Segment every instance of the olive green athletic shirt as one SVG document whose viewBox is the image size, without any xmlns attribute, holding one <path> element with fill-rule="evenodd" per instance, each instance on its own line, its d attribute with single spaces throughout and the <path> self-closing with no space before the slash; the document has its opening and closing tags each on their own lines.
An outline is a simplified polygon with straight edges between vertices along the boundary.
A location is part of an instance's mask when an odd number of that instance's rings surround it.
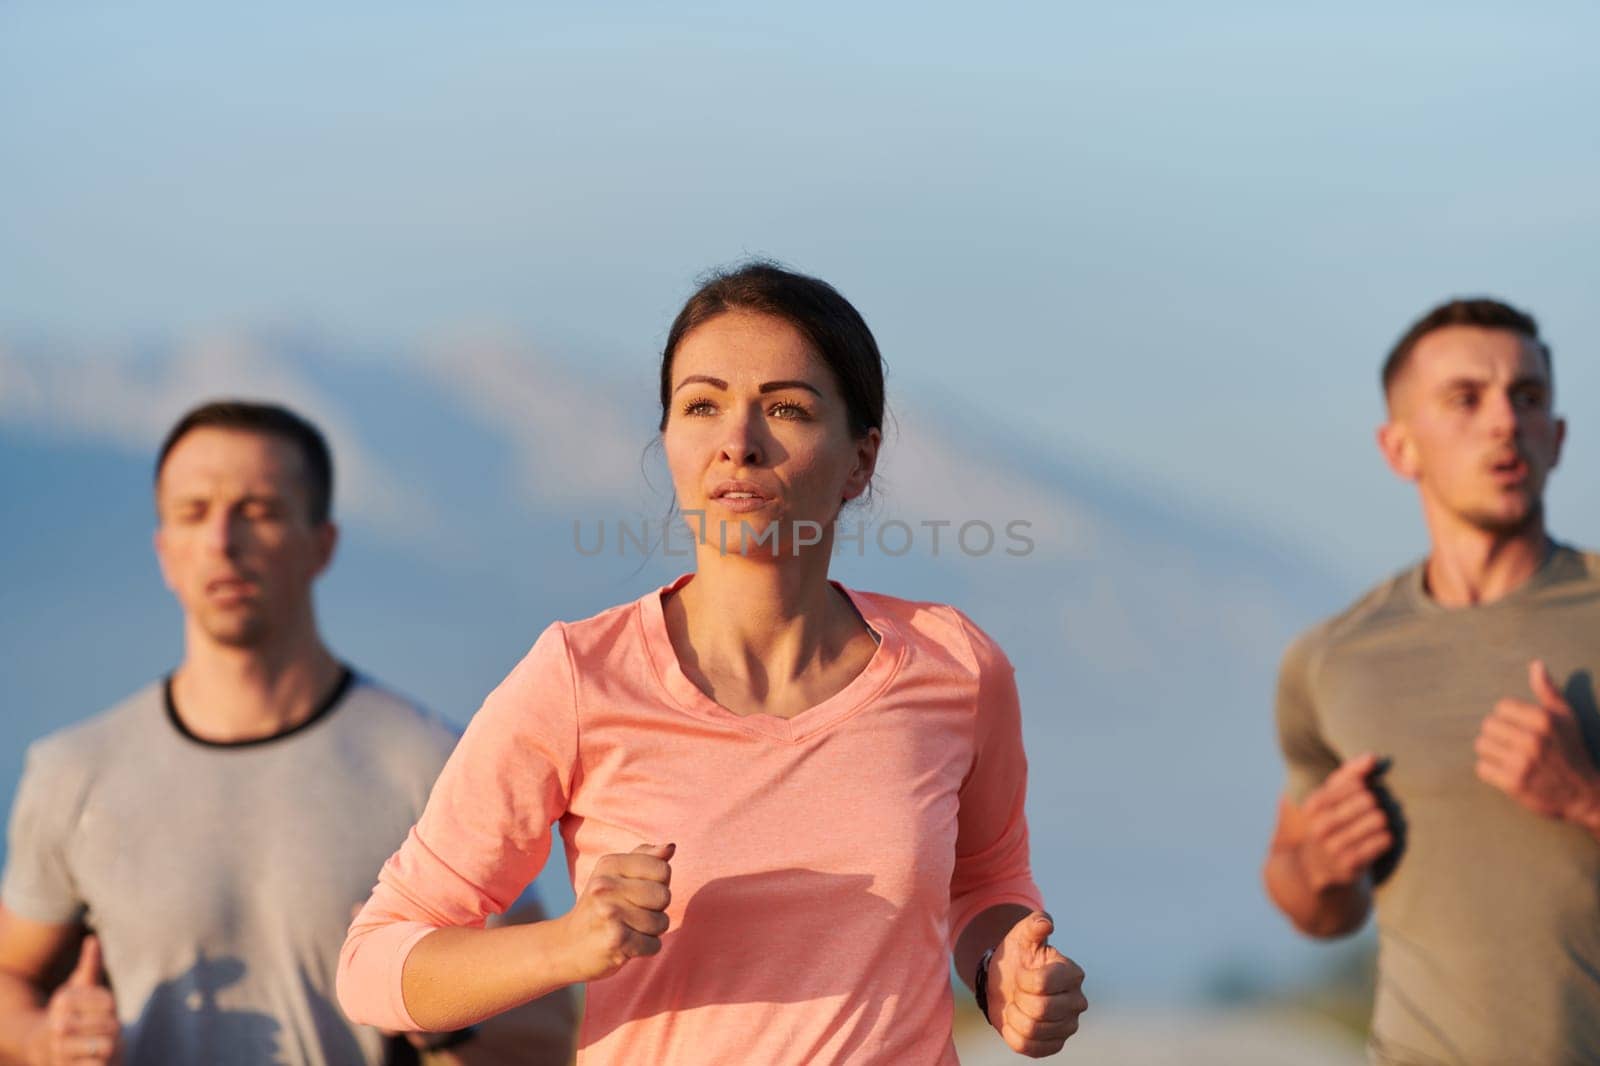
<svg viewBox="0 0 1600 1066">
<path fill-rule="evenodd" d="M 1343 761 L 1369 750 L 1394 761 L 1385 783 L 1402 811 L 1405 841 L 1395 871 L 1374 893 L 1379 937 L 1378 979 L 1369 1049 L 1373 1061 L 1390 1066 L 1443 1063 L 1494 1066 L 1600 1063 L 1600 843 L 1578 826 L 1534 814 L 1476 776 L 1474 742 L 1483 720 L 1503 696 L 1530 700 L 1529 660 L 1542 657 L 1579 718 L 1591 760 L 1600 749 L 1594 675 L 1600 668 L 1600 556 L 1557 545 L 1537 573 L 1509 595 L 1479 607 L 1443 608 L 1426 593 L 1422 564 L 1375 587 L 1348 609 L 1303 634 L 1285 653 L 1275 711 L 1291 797 L 1299 803 Z"/>
</svg>

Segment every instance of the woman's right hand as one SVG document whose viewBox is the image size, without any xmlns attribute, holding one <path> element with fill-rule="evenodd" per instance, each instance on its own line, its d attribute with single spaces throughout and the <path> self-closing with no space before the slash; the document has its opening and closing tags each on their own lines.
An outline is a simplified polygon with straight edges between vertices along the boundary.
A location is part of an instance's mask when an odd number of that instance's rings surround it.
<svg viewBox="0 0 1600 1066">
<path fill-rule="evenodd" d="M 612 975 L 632 958 L 654 955 L 661 950 L 661 938 L 670 925 L 665 911 L 670 902 L 671 859 L 675 852 L 675 844 L 641 846 L 626 854 L 608 854 L 599 859 L 574 907 L 558 921 L 564 924 L 577 981 L 593 981 Z"/>
</svg>

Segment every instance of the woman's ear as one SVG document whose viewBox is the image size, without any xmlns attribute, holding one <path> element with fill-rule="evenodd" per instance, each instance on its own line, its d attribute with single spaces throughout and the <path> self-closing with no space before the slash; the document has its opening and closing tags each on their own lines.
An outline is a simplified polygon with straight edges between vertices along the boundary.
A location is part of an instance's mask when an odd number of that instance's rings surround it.
<svg viewBox="0 0 1600 1066">
<path fill-rule="evenodd" d="M 880 429 L 873 427 L 856 440 L 856 462 L 846 482 L 843 502 L 847 502 L 867 491 L 874 472 L 882 437 Z"/>
</svg>

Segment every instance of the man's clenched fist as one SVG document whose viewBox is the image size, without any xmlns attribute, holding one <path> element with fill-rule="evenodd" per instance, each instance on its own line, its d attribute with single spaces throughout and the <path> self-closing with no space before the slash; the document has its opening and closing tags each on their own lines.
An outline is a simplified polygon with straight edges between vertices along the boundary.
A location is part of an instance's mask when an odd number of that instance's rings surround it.
<svg viewBox="0 0 1600 1066">
<path fill-rule="evenodd" d="M 1317 893 L 1330 888 L 1353 885 L 1394 842 L 1386 816 L 1368 782 L 1380 761 L 1369 752 L 1344 762 L 1300 806 L 1306 821 L 1306 834 L 1297 854 L 1308 885 Z"/>
<path fill-rule="evenodd" d="M 1500 700 L 1483 723 L 1475 743 L 1477 776 L 1536 814 L 1576 823 L 1600 836 L 1600 773 L 1586 749 L 1576 716 L 1541 660 L 1530 663 L 1529 684 L 1536 701 L 1508 698 Z"/>
<path fill-rule="evenodd" d="M 112 992 L 101 984 L 101 951 L 98 937 L 92 935 L 85 937 L 77 964 L 67 980 L 51 995 L 45 1011 L 45 1019 L 32 1045 L 32 1061 L 38 1066 L 105 1066 L 121 1062 L 120 1028 Z"/>
</svg>

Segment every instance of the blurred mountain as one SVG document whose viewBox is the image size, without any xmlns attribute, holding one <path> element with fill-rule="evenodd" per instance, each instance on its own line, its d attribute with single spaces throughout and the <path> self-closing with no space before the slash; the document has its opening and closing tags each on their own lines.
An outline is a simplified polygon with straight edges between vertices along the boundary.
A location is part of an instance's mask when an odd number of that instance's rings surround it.
<svg viewBox="0 0 1600 1066">
<path fill-rule="evenodd" d="M 636 380 L 616 381 L 544 355 L 513 338 L 456 335 L 396 356 L 287 332 L 151 343 L 129 353 L 20 342 L 0 346 L 0 484 L 10 519 L 0 528 L 0 673 L 6 680 L 0 739 L 0 802 L 7 804 L 27 741 L 96 710 L 174 665 L 179 653 L 179 615 L 161 585 L 149 547 L 151 457 L 164 430 L 188 405 L 223 394 L 281 399 L 327 429 L 336 450 L 341 552 L 318 592 L 325 631 L 344 658 L 463 722 L 551 619 L 583 617 L 671 579 L 688 561 L 617 546 L 621 526 L 659 536 L 671 499 L 654 435 L 654 366 L 642 363 Z M 896 395 L 876 499 L 843 520 L 866 525 L 860 544 L 843 543 L 833 574 L 850 586 L 958 604 L 1000 640 L 1018 668 L 1031 766 L 1030 810 L 1036 871 L 1061 931 L 1056 940 L 1089 971 L 1091 990 L 1138 1002 L 1201 996 L 1221 961 L 1247 958 L 1262 982 L 1308 973 L 1314 950 L 1298 942 L 1264 902 L 1256 873 L 1280 784 L 1269 711 L 1278 655 L 1295 631 L 1352 595 L 1320 559 L 1250 528 L 1203 518 L 1205 502 L 1151 497 L 1124 475 L 1043 450 L 1008 427 L 974 423 L 957 398 L 930 392 Z M 555 863 L 542 880 L 556 904 L 570 897 Z M 604 527 L 605 551 L 587 555 Z"/>
</svg>

